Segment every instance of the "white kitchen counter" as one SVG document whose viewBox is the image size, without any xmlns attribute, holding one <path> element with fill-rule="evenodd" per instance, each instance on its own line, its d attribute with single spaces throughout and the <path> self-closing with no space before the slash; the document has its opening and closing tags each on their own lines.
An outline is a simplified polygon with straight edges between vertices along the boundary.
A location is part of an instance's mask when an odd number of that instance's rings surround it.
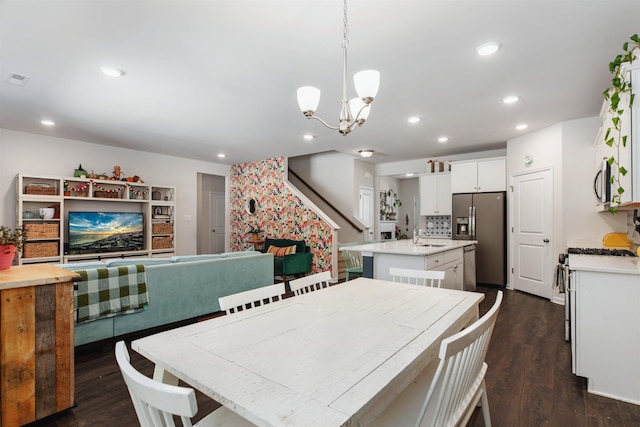
<svg viewBox="0 0 640 427">
<path fill-rule="evenodd" d="M 426 256 L 448 251 L 470 245 L 477 244 L 477 241 L 467 241 L 443 239 L 435 239 L 419 238 L 419 245 L 414 245 L 412 239 L 405 239 L 401 240 L 350 246 L 340 249 L 345 250 L 359 251 L 365 256 L 371 256 L 375 253 L 421 256 Z"/>
<path fill-rule="evenodd" d="M 393 267 L 422 270 L 430 270 L 445 271 L 445 278 L 442 287 L 450 289 L 463 290 L 464 286 L 464 257 L 463 248 L 478 243 L 474 241 L 464 241 L 445 239 L 435 239 L 421 238 L 418 245 L 414 245 L 412 239 L 406 239 L 395 241 L 388 241 L 345 247 L 340 250 L 352 250 L 361 252 L 363 259 L 363 276 L 383 280 L 392 280 L 388 268 Z"/>
<path fill-rule="evenodd" d="M 581 255 L 571 254 L 569 257 L 569 269 L 576 271 L 588 271 L 608 273 L 631 274 L 640 275 L 640 257 L 627 257 L 607 256 Z"/>
</svg>

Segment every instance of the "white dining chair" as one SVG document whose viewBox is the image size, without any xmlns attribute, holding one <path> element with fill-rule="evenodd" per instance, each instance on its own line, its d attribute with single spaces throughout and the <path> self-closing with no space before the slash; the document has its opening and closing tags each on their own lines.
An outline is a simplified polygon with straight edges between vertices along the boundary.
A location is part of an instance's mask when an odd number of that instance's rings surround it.
<svg viewBox="0 0 640 427">
<path fill-rule="evenodd" d="M 485 315 L 467 328 L 442 341 L 439 353 L 439 363 L 431 363 L 371 424 L 377 427 L 414 426 L 465 426 L 480 401 L 485 427 L 491 427 L 491 422 L 485 383 L 486 366 L 485 359 L 491 336 L 503 298 L 503 291 L 498 291 L 495 303 Z"/>
<path fill-rule="evenodd" d="M 332 278 L 330 271 L 326 271 L 317 273 L 289 281 L 290 290 L 296 295 L 301 295 L 313 291 L 323 289 L 329 287 L 329 283 Z"/>
<path fill-rule="evenodd" d="M 115 357 L 132 400 L 141 427 L 175 427 L 173 415 L 179 417 L 184 427 L 244 426 L 255 426 L 251 423 L 222 405 L 195 424 L 191 424 L 191 418 L 197 413 L 198 409 L 195 392 L 192 388 L 171 385 L 162 383 L 145 376 L 134 368 L 130 363 L 130 357 L 124 341 L 118 341 L 115 347 Z"/>
<path fill-rule="evenodd" d="M 228 314 L 270 303 L 282 299 L 282 297 L 285 293 L 285 283 L 277 283 L 279 284 L 270 285 L 249 290 L 221 297 L 219 297 L 219 301 L 220 309 L 225 311 Z"/>
<path fill-rule="evenodd" d="M 402 268 L 390 267 L 389 272 L 392 278 L 392 281 L 396 282 L 420 285 L 440 288 L 445 276 L 445 271 L 422 270 L 406 269 Z"/>
</svg>

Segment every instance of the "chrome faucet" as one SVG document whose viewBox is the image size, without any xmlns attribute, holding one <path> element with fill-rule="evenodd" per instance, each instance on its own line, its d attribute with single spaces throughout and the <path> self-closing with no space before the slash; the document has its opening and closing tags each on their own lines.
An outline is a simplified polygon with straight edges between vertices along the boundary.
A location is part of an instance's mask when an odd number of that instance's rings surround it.
<svg viewBox="0 0 640 427">
<path fill-rule="evenodd" d="M 414 228 L 414 245 L 416 245 L 421 237 L 427 237 L 426 233 L 424 231 L 420 230 L 416 233 L 416 231 Z"/>
</svg>

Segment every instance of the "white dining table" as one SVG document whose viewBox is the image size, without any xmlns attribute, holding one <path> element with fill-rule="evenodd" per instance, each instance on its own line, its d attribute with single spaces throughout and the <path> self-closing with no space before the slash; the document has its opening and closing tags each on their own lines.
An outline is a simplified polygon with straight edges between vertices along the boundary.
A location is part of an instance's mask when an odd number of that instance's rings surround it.
<svg viewBox="0 0 640 427">
<path fill-rule="evenodd" d="M 441 340 L 457 332 L 477 319 L 484 294 L 396 283 L 364 278 L 359 278 L 320 290 L 233 314 L 219 317 L 152 335 L 132 342 L 131 348 L 155 363 L 154 379 L 175 384 L 180 379 L 258 426 L 337 426 L 366 425 L 391 403 L 426 366 L 436 359 Z"/>
</svg>

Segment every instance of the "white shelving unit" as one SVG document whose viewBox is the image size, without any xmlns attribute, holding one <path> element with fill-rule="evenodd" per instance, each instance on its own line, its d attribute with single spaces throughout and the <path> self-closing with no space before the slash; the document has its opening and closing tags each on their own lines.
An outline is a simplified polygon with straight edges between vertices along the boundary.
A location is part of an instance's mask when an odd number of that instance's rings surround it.
<svg viewBox="0 0 640 427">
<path fill-rule="evenodd" d="M 145 183 L 69 177 L 18 174 L 16 180 L 16 191 L 17 197 L 16 210 L 17 226 L 27 228 L 27 241 L 19 260 L 19 264 L 56 263 L 127 257 L 167 257 L 174 254 L 175 221 L 175 187 L 149 185 Z M 68 241 L 68 211 L 137 212 L 143 213 L 144 223 L 144 246 L 142 250 L 130 251 L 83 253 L 70 253 L 64 249 Z M 53 218 L 45 219 L 40 216 L 40 208 L 53 208 L 55 213 Z"/>
</svg>

